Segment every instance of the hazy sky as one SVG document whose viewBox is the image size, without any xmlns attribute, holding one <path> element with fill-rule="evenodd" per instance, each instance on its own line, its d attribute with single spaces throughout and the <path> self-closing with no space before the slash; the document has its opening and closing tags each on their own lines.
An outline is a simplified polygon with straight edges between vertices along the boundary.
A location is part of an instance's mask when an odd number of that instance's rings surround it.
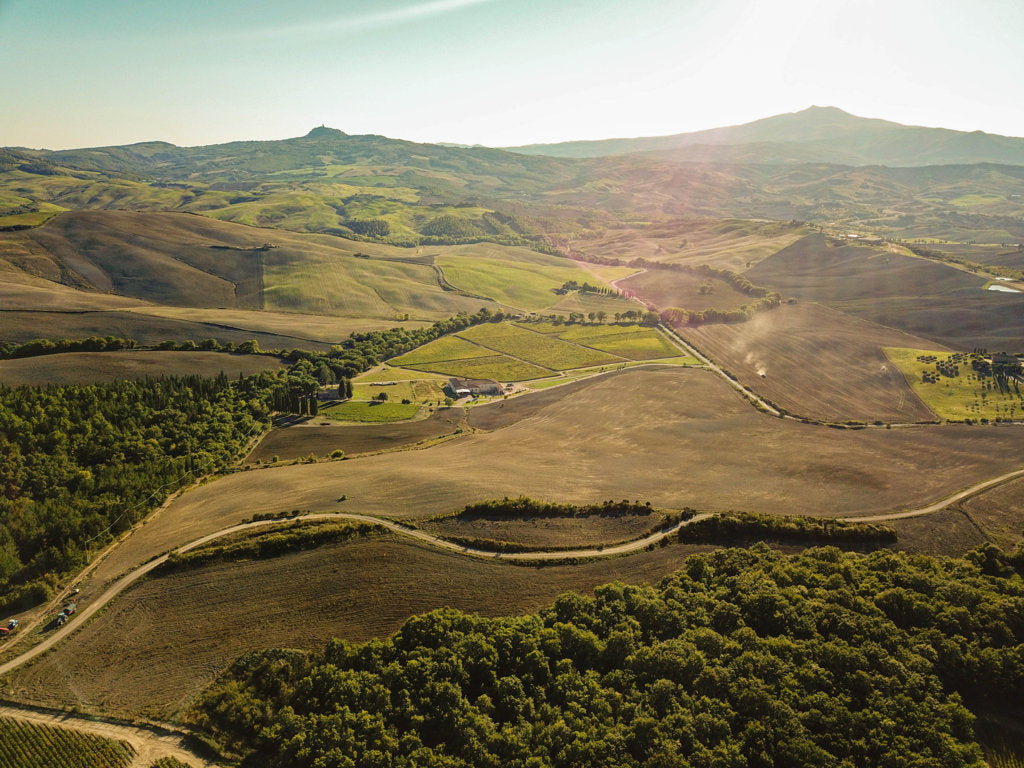
<svg viewBox="0 0 1024 768">
<path fill-rule="evenodd" d="M 855 114 L 910 123 L 1024 136 L 1024 0 L 335 0 L 0 0 L 0 145 L 63 148 L 161 140 L 188 145 L 297 136 L 322 123 L 349 133 L 377 133 L 404 139 L 505 145 L 587 138 L 669 134 L 739 123 L 815 105 L 835 105 Z"/>
</svg>

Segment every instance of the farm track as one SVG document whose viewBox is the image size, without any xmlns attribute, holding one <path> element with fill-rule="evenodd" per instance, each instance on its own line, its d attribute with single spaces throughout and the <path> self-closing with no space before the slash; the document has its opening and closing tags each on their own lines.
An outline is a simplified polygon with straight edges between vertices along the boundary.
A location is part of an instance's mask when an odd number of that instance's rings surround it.
<svg viewBox="0 0 1024 768">
<path fill-rule="evenodd" d="M 676 533 L 683 527 L 716 516 L 713 512 L 700 513 L 687 520 L 680 521 L 642 538 L 606 547 L 503 553 L 486 550 L 456 543 L 413 527 L 371 515 L 348 513 L 321 512 L 303 515 L 300 520 L 343 520 L 380 526 L 394 533 L 420 541 L 437 548 L 470 557 L 513 562 L 553 561 L 582 558 L 604 558 L 633 553 L 655 544 Z M 19 668 L 50 649 L 83 625 L 95 614 L 134 583 L 160 566 L 174 553 L 185 553 L 228 535 L 281 523 L 280 518 L 237 524 L 200 537 L 136 568 L 117 580 L 94 601 L 75 615 L 62 629 L 56 630 L 45 640 L 18 656 L 0 665 L 0 676 Z M 924 516 L 938 512 L 973 495 L 1024 475 L 1023 468 L 981 482 L 917 509 L 875 515 L 834 518 L 839 522 L 862 523 L 879 522 Z"/>
<path fill-rule="evenodd" d="M 93 734 L 106 738 L 126 742 L 137 752 L 128 768 L 148 768 L 161 758 L 172 757 L 194 768 L 216 768 L 221 765 L 198 755 L 187 746 L 190 734 L 160 725 L 136 726 L 113 723 L 75 714 L 42 710 L 28 707 L 0 705 L 0 716 L 47 727 L 67 729 Z"/>
</svg>

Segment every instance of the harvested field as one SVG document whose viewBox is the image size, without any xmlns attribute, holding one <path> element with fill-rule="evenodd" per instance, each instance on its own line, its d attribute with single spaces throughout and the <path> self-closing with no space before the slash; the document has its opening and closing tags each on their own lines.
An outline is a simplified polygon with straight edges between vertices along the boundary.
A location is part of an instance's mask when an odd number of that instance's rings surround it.
<svg viewBox="0 0 1024 768">
<path fill-rule="evenodd" d="M 757 300 L 737 290 L 723 280 L 686 272 L 660 269 L 651 269 L 618 282 L 617 286 L 628 295 L 635 296 L 646 303 L 662 309 L 676 307 L 697 311 L 708 309 L 734 309 Z M 711 290 L 701 294 L 701 287 L 705 283 Z"/>
<path fill-rule="evenodd" d="M 88 384 L 149 377 L 193 375 L 214 377 L 223 372 L 232 380 L 264 371 L 286 368 L 287 364 L 278 358 L 262 355 L 241 355 L 218 352 L 127 351 L 66 353 L 0 361 L 0 383 L 10 386 L 24 385 L 69 384 Z"/>
<path fill-rule="evenodd" d="M 480 517 L 468 519 L 449 518 L 421 524 L 422 529 L 446 538 L 479 539 L 514 543 L 541 549 L 569 549 L 575 547 L 588 547 L 603 546 L 639 538 L 649 533 L 666 519 L 663 513 L 652 512 L 648 514 L 620 516 L 592 515 L 584 517 L 538 517 L 530 518 Z"/>
<path fill-rule="evenodd" d="M 778 222 L 762 222 L 738 220 L 715 220 L 705 219 L 658 224 L 643 228 L 610 230 L 596 237 L 571 240 L 568 244 L 574 255 L 619 258 L 627 261 L 638 257 L 650 260 L 670 263 L 709 264 L 715 267 L 741 271 L 784 248 L 807 233 L 803 227 L 791 227 Z"/>
<path fill-rule="evenodd" d="M 986 491 L 963 502 L 960 506 L 973 522 L 984 531 L 988 538 L 1006 551 L 1010 551 L 1024 540 L 1024 479 L 1017 479 Z M 1006 427 L 1013 430 L 1020 427 Z"/>
<path fill-rule="evenodd" d="M 839 430 L 778 419 L 755 410 L 718 376 L 707 370 L 667 367 L 659 370 L 639 369 L 537 394 L 553 401 L 504 429 L 462 435 L 424 450 L 391 453 L 313 465 L 296 465 L 231 474 L 180 495 L 96 570 L 103 580 L 170 548 L 256 514 L 294 510 L 341 511 L 423 519 L 487 499 L 524 495 L 541 500 L 580 504 L 625 498 L 647 501 L 663 509 L 732 510 L 831 517 L 877 514 L 922 506 L 975 483 L 1021 467 L 1024 429 L 950 425 L 895 429 Z"/>
<path fill-rule="evenodd" d="M 1014 294 L 977 290 L 966 293 L 947 295 L 938 300 L 932 297 L 871 300 L 836 303 L 835 308 L 868 321 L 900 329 L 944 346 L 966 351 L 980 347 L 995 351 L 1011 351 L 1024 349 L 1024 293 Z"/>
<path fill-rule="evenodd" d="M 269 461 L 276 455 L 283 461 L 307 456 L 312 453 L 318 456 L 328 456 L 333 450 L 341 449 L 348 456 L 385 450 L 408 445 L 453 433 L 462 421 L 464 414 L 462 408 L 440 408 L 427 418 L 419 421 L 392 424 L 357 426 L 318 426 L 313 422 L 271 430 L 246 459 L 246 463 Z"/>
<path fill-rule="evenodd" d="M 333 636 L 358 641 L 390 635 L 411 615 L 446 606 L 490 616 L 525 613 L 551 604 L 557 595 L 570 590 L 587 590 L 609 581 L 652 582 L 680 567 L 688 554 L 708 549 L 675 545 L 631 556 L 573 566 L 524 567 L 448 554 L 389 536 L 378 536 L 260 561 L 221 564 L 147 580 L 123 595 L 94 620 L 52 652 L 11 676 L 7 694 L 29 702 L 66 706 L 83 704 L 124 715 L 168 718 L 180 710 L 240 654 L 250 650 L 278 647 L 317 649 Z"/>
<path fill-rule="evenodd" d="M 296 337 L 228 327 L 209 323 L 142 314 L 131 311 L 60 311 L 0 310 L 0 340 L 21 343 L 40 338 L 60 338 L 79 339 L 91 336 L 114 336 L 134 339 L 144 345 L 156 345 L 166 340 L 199 342 L 212 337 L 224 345 L 228 342 L 239 344 L 248 340 L 255 340 L 261 348 L 270 350 L 300 348 L 326 351 L 331 344 Z"/>
<path fill-rule="evenodd" d="M 938 296 L 964 290 L 979 289 L 986 283 L 984 279 L 951 266 L 882 249 L 859 246 L 831 246 L 822 235 L 814 234 L 806 237 L 761 262 L 743 274 L 754 284 L 769 287 L 788 297 L 831 304 L 835 302 L 892 298 L 916 298 L 923 295 Z"/>
<path fill-rule="evenodd" d="M 908 422 L 931 420 L 937 418 L 911 389 L 900 370 L 885 357 L 882 347 L 928 347 L 928 341 L 863 321 L 817 304 L 786 304 L 773 310 L 759 313 L 745 323 L 715 324 L 679 329 L 679 333 L 746 386 L 798 416 L 827 421 Z"/>
<path fill-rule="evenodd" d="M 957 504 L 949 508 L 930 515 L 889 521 L 883 524 L 893 527 L 897 531 L 898 539 L 897 548 L 908 552 L 959 557 L 971 550 L 985 543 L 985 538 L 968 516 L 963 513 Z"/>
</svg>

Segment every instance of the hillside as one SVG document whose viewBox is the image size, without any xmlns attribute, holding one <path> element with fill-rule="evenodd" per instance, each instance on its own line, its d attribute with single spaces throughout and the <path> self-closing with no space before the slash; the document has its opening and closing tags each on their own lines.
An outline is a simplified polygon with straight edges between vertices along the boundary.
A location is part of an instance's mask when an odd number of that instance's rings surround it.
<svg viewBox="0 0 1024 768">
<path fill-rule="evenodd" d="M 626 138 L 506 147 L 510 151 L 531 155 L 570 158 L 589 158 L 645 152 L 659 152 L 678 160 L 714 162 L 817 163 L 902 166 L 987 163 L 1024 164 L 1024 138 L 905 125 L 883 120 L 857 117 L 835 107 L 812 106 L 800 112 L 778 115 L 740 125 L 659 137 Z"/>
</svg>

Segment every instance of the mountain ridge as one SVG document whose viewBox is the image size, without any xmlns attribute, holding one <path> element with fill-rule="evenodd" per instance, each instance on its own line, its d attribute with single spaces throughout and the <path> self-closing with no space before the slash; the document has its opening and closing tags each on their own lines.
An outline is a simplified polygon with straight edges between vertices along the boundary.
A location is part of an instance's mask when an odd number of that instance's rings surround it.
<svg viewBox="0 0 1024 768">
<path fill-rule="evenodd" d="M 507 151 L 525 154 L 578 159 L 656 153 L 665 160 L 716 162 L 760 162 L 768 164 L 785 164 L 812 162 L 859 166 L 882 165 L 897 167 L 974 164 L 983 162 L 1017 165 L 1024 164 L 1024 138 L 970 131 L 907 125 L 881 119 L 860 117 L 831 106 L 813 106 L 801 111 L 776 115 L 743 124 L 665 136 L 605 139 L 503 147 Z"/>
</svg>

